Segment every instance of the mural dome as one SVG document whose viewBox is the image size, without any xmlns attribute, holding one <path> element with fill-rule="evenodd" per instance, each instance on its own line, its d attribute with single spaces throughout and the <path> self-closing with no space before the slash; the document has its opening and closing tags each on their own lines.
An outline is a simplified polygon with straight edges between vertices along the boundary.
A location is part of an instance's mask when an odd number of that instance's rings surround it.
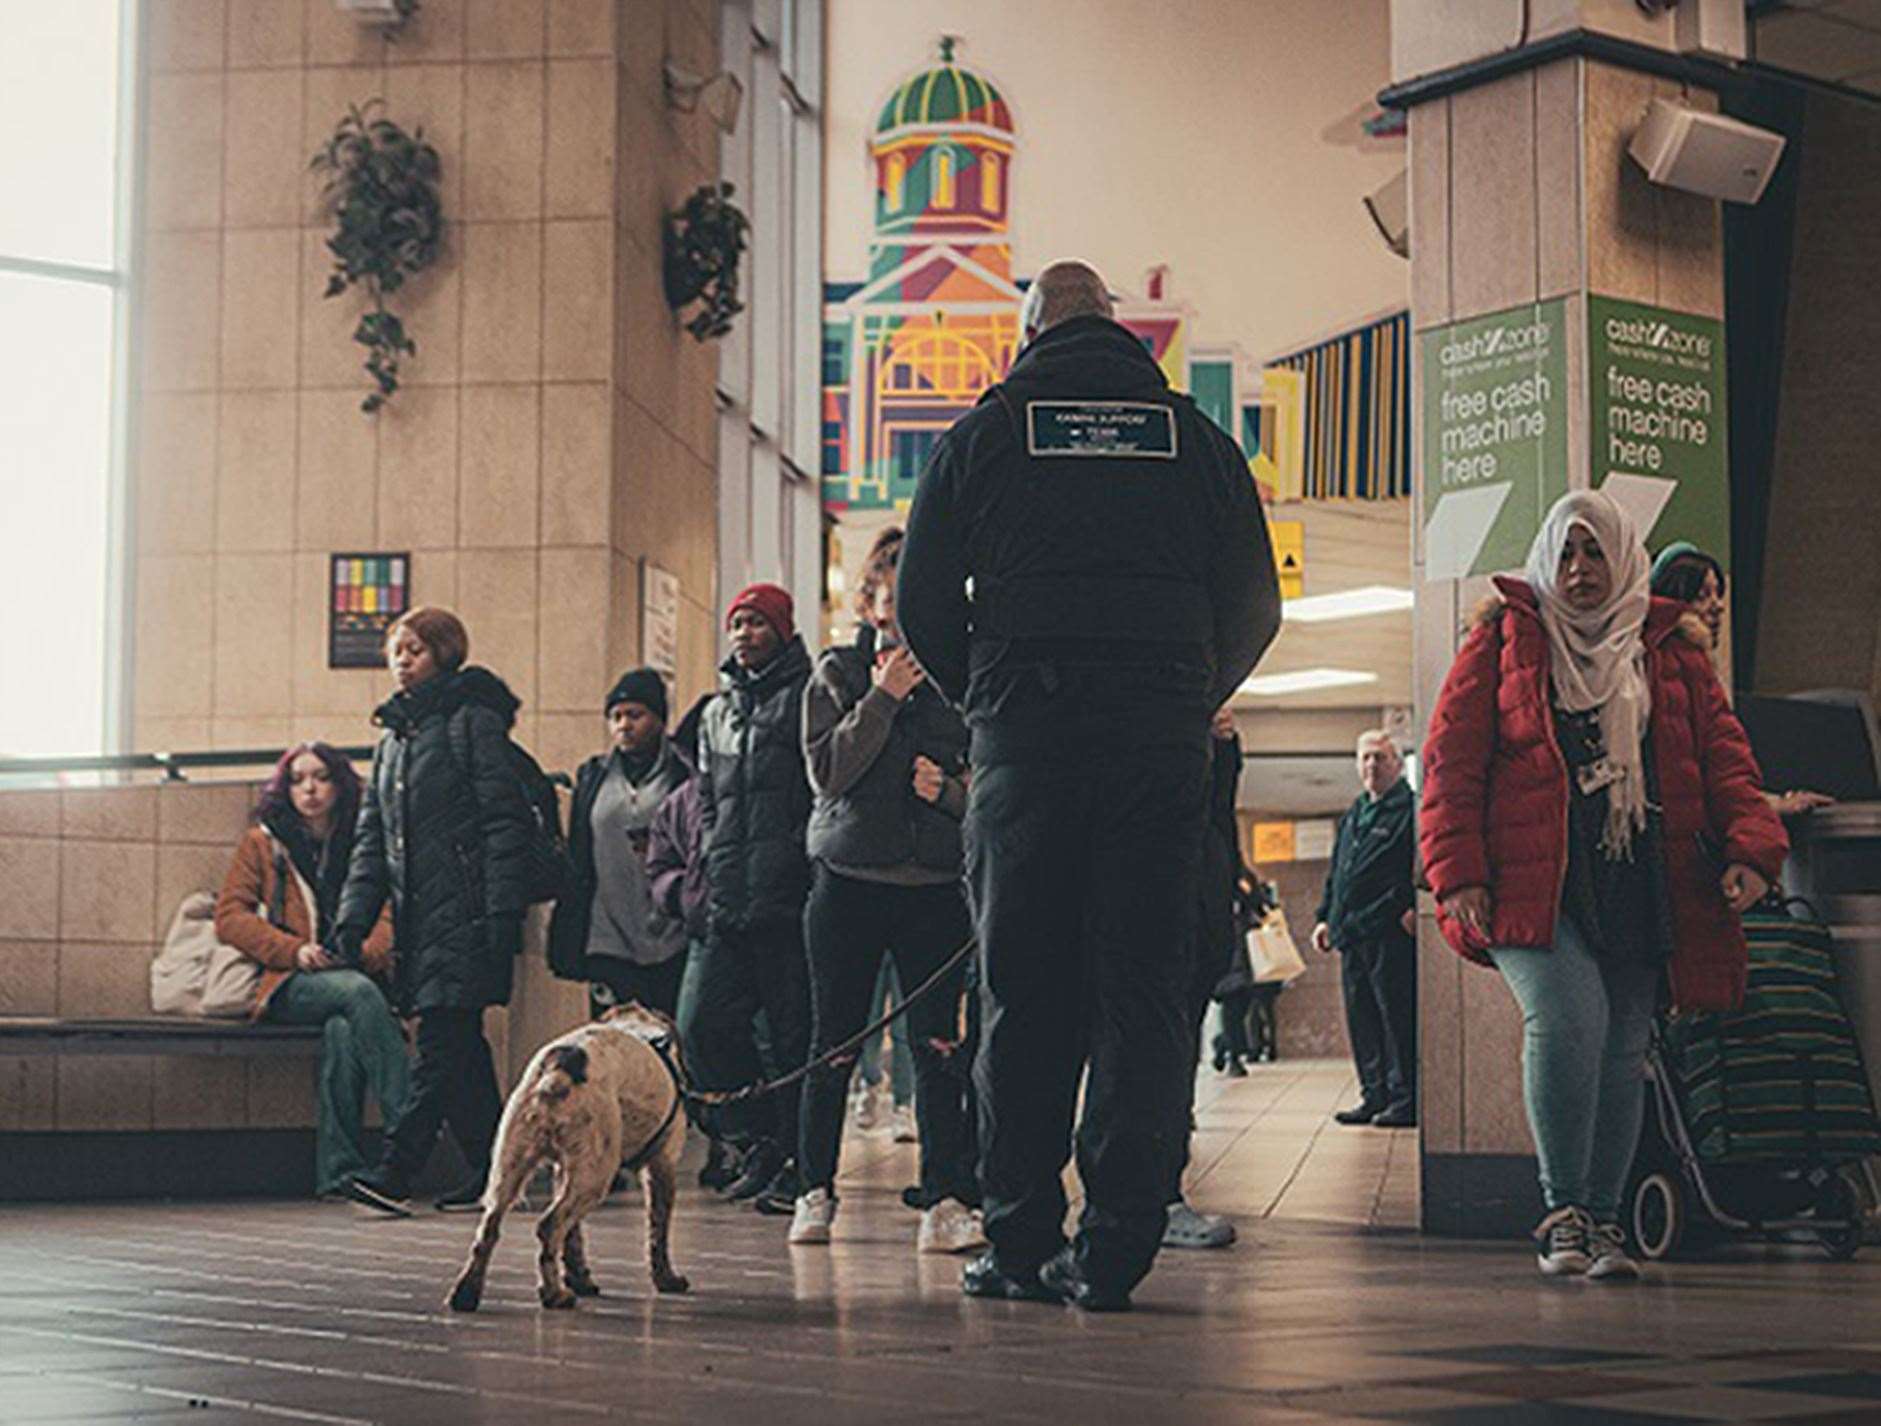
<svg viewBox="0 0 1881 1426">
<path fill-rule="evenodd" d="M 880 135 L 908 126 L 933 125 L 981 125 L 1010 135 L 1014 128 L 1007 103 L 990 81 L 953 61 L 954 40 L 952 36 L 941 39 L 938 63 L 908 78 L 893 93 L 879 114 L 874 131 Z"/>
</svg>

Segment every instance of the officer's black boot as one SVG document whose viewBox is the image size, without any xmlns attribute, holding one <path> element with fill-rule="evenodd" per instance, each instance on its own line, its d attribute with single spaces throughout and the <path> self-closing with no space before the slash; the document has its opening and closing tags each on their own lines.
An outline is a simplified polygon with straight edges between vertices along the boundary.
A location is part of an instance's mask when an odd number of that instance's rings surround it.
<svg viewBox="0 0 1881 1426">
<path fill-rule="evenodd" d="M 979 1254 L 966 1264 L 962 1272 L 962 1293 L 973 1297 L 1049 1303 L 1061 1303 L 1063 1298 L 1044 1284 L 1036 1271 L 1007 1271 L 1000 1266 L 993 1251 L 989 1250 Z"/>
<path fill-rule="evenodd" d="M 1095 1282 L 1085 1276 L 1077 1261 L 1074 1247 L 1068 1246 L 1038 1269 L 1038 1280 L 1048 1290 L 1066 1302 L 1090 1312 L 1119 1312 L 1131 1310 L 1132 1305 L 1129 1292 Z"/>
</svg>

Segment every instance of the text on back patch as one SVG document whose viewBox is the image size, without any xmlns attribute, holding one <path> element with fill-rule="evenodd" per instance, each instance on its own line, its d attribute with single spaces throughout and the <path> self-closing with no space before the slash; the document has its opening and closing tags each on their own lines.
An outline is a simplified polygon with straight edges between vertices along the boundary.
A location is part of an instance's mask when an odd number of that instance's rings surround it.
<svg viewBox="0 0 1881 1426">
<path fill-rule="evenodd" d="M 1034 401 L 1027 403 L 1028 453 L 1032 456 L 1089 456 L 1134 459 L 1176 459 L 1177 447 L 1174 413 L 1170 406 L 1151 403 Z"/>
</svg>

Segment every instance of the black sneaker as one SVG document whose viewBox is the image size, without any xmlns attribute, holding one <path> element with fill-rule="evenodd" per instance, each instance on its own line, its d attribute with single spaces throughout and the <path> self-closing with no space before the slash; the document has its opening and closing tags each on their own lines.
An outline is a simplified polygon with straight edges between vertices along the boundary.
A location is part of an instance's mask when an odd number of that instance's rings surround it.
<svg viewBox="0 0 1881 1426">
<path fill-rule="evenodd" d="M 346 1181 L 343 1190 L 349 1200 L 357 1204 L 396 1218 L 410 1218 L 413 1214 L 408 1192 L 402 1184 L 395 1183 L 390 1177 L 376 1177 L 361 1175 Z"/>
<path fill-rule="evenodd" d="M 724 1189 L 740 1176 L 739 1158 L 723 1140 L 713 1138 L 709 1144 L 707 1159 L 698 1174 L 699 1186 L 715 1191 Z"/>
<path fill-rule="evenodd" d="M 1358 1105 L 1348 1109 L 1337 1111 L 1332 1116 L 1335 1122 L 1344 1125 L 1363 1125 L 1372 1123 L 1384 1110 L 1384 1105 L 1363 1102 Z"/>
<path fill-rule="evenodd" d="M 776 1147 L 765 1141 L 754 1145 L 745 1157 L 740 1174 L 725 1190 L 725 1196 L 732 1201 L 744 1201 L 755 1198 L 770 1186 L 783 1164 L 783 1156 Z"/>
<path fill-rule="evenodd" d="M 1375 1127 L 1388 1128 L 1414 1128 L 1417 1124 L 1415 1106 L 1395 1106 L 1388 1108 L 1373 1118 L 1370 1123 Z"/>
<path fill-rule="evenodd" d="M 475 1178 L 465 1182 L 434 1200 L 434 1208 L 441 1213 L 468 1213 L 481 1211 L 484 1183 L 483 1178 Z"/>
<path fill-rule="evenodd" d="M 1046 1289 L 1061 1299 L 1089 1312 L 1120 1312 L 1132 1310 L 1132 1303 L 1128 1291 L 1103 1287 L 1087 1278 L 1076 1262 L 1073 1249 L 1068 1246 L 1038 1269 L 1038 1280 Z"/>
<path fill-rule="evenodd" d="M 754 1211 L 767 1216 L 794 1216 L 797 1199 L 802 1189 L 794 1160 L 786 1160 L 769 1183 L 753 1200 Z"/>
<path fill-rule="evenodd" d="M 978 1254 L 963 1267 L 961 1281 L 963 1295 L 980 1298 L 1048 1303 L 1062 1303 L 1064 1299 L 1043 1283 L 1038 1271 L 1007 1271 L 998 1264 L 995 1253 L 989 1250 Z"/>
</svg>

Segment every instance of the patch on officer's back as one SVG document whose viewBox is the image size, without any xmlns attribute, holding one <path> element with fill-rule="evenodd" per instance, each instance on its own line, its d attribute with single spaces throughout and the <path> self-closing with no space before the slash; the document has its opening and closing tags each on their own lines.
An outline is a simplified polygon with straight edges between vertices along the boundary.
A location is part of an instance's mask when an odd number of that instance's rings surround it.
<svg viewBox="0 0 1881 1426">
<path fill-rule="evenodd" d="M 1027 403 L 1028 453 L 1033 456 L 1091 456 L 1137 459 L 1174 459 L 1178 453 L 1173 409 L 1167 405 L 1117 401 L 1083 402 L 1035 401 Z"/>
</svg>

